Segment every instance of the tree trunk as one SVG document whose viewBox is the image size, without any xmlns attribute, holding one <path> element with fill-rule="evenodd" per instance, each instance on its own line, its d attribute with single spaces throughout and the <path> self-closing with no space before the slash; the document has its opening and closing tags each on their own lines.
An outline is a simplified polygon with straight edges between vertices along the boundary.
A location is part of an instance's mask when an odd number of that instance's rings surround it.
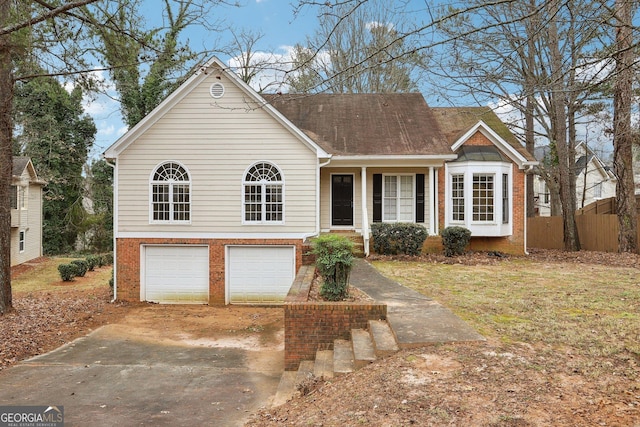
<svg viewBox="0 0 640 427">
<path fill-rule="evenodd" d="M 616 199 L 616 204 L 619 226 L 618 247 L 620 252 L 638 252 L 637 231 L 637 215 L 632 162 L 632 154 L 633 136 L 631 130 L 631 107 L 633 71 L 632 26 L 632 0 L 616 0 L 615 6 L 616 18 L 616 40 L 614 98 L 614 170 L 617 176 Z"/>
<path fill-rule="evenodd" d="M 12 47 L 10 35 L 0 36 L 0 313 L 6 313 L 12 309 L 11 276 L 11 206 L 10 194 L 12 175 L 12 116 L 13 84 L 11 54 Z M 0 27 L 10 22 L 10 1 L 0 1 Z"/>
<path fill-rule="evenodd" d="M 580 247 L 575 219 L 576 202 L 575 185 L 575 164 L 575 158 L 569 158 L 570 153 L 576 150 L 569 150 L 567 138 L 567 118 L 566 103 L 562 68 L 563 58 L 559 49 L 560 42 L 556 23 L 559 4 L 556 0 L 551 5 L 551 17 L 548 27 L 548 39 L 550 54 L 551 86 L 550 109 L 550 117 L 552 132 L 551 136 L 556 145 L 558 160 L 559 185 L 562 210 L 564 237 L 564 250 L 569 251 L 578 251 Z"/>
</svg>

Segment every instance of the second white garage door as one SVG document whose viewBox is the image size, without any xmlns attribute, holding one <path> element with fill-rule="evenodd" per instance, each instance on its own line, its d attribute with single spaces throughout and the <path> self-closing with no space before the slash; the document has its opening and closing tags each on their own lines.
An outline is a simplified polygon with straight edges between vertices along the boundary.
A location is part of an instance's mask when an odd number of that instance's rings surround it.
<svg viewBox="0 0 640 427">
<path fill-rule="evenodd" d="M 158 246 L 144 246 L 142 255 L 144 263 L 141 299 L 146 301 L 162 303 L 176 303 L 185 304 L 189 303 L 202 304 L 207 304 L 209 299 L 209 251 L 207 246 L 191 246 L 187 245 L 179 246 L 162 245 Z"/>
<path fill-rule="evenodd" d="M 246 303 L 282 303 L 288 292 L 295 277 L 295 247 L 291 246 L 227 246 L 227 266 L 226 271 L 229 302 L 233 304 Z"/>
</svg>

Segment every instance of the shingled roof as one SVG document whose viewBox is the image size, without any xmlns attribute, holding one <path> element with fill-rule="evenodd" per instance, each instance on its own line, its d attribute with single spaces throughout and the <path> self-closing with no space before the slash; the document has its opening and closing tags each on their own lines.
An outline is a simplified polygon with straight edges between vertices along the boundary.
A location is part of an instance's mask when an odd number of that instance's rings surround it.
<svg viewBox="0 0 640 427">
<path fill-rule="evenodd" d="M 431 109 L 449 144 L 453 144 L 469 130 L 480 121 L 484 122 L 488 126 L 499 136 L 510 145 L 521 155 L 529 161 L 535 161 L 533 155 L 527 151 L 508 128 L 489 107 L 438 107 Z"/>
<path fill-rule="evenodd" d="M 441 130 L 432 111 L 428 106 L 420 93 L 400 93 L 398 94 L 326 94 L 304 95 L 264 95 L 265 100 L 270 103 L 289 120 L 329 153 L 337 155 L 452 155 L 450 145 Z"/>
<path fill-rule="evenodd" d="M 12 176 L 17 177 L 19 177 L 24 171 L 28 164 L 30 160 L 29 157 L 19 156 L 14 156 L 12 160 Z"/>
</svg>

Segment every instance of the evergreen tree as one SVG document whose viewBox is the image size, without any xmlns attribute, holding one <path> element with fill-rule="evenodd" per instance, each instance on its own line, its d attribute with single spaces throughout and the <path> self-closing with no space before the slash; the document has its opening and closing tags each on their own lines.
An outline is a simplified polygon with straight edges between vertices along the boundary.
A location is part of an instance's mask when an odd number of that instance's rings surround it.
<svg viewBox="0 0 640 427">
<path fill-rule="evenodd" d="M 70 93 L 53 77 L 41 77 L 28 82 L 16 83 L 14 100 L 16 133 L 15 140 L 19 150 L 16 154 L 29 156 L 41 178 L 47 181 L 43 197 L 43 247 L 45 254 L 57 254 L 69 252 L 74 249 L 78 233 L 86 214 L 83 204 L 83 184 L 82 169 L 94 140 L 96 129 L 92 119 L 82 111 L 82 90 L 76 86 Z"/>
</svg>

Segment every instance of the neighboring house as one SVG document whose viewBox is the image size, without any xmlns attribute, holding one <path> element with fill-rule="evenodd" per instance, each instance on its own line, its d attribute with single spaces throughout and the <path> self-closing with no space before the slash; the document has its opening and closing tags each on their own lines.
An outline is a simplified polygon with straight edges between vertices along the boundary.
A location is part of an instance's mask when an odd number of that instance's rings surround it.
<svg viewBox="0 0 640 427">
<path fill-rule="evenodd" d="M 288 291 L 299 267 L 309 238 L 327 231 L 354 231 L 363 235 L 368 254 L 371 222 L 412 222 L 423 224 L 432 236 L 448 225 L 464 225 L 473 231 L 472 245 L 515 253 L 525 252 L 524 174 L 536 162 L 488 109 L 429 109 L 421 94 L 280 95 L 260 96 L 215 57 L 105 152 L 105 158 L 115 166 L 114 185 L 115 285 L 116 299 L 179 303 L 207 303 L 211 304 L 281 302 Z"/>
<path fill-rule="evenodd" d="M 12 168 L 11 201 L 11 266 L 20 264 L 42 256 L 42 188 L 45 182 L 39 180 L 31 160 L 27 157 L 14 157 Z"/>
<path fill-rule="evenodd" d="M 606 165 L 585 143 L 581 142 L 576 145 L 576 206 L 578 210 L 598 200 L 615 197 L 616 193 L 616 184 L 617 180 L 611 168 Z M 540 216 L 551 216 L 551 196 L 549 187 L 543 177 L 537 174 L 534 177 L 534 191 L 536 203 L 536 214 Z M 536 156 L 542 163 L 549 152 L 548 147 L 542 147 L 536 150 Z"/>
</svg>

